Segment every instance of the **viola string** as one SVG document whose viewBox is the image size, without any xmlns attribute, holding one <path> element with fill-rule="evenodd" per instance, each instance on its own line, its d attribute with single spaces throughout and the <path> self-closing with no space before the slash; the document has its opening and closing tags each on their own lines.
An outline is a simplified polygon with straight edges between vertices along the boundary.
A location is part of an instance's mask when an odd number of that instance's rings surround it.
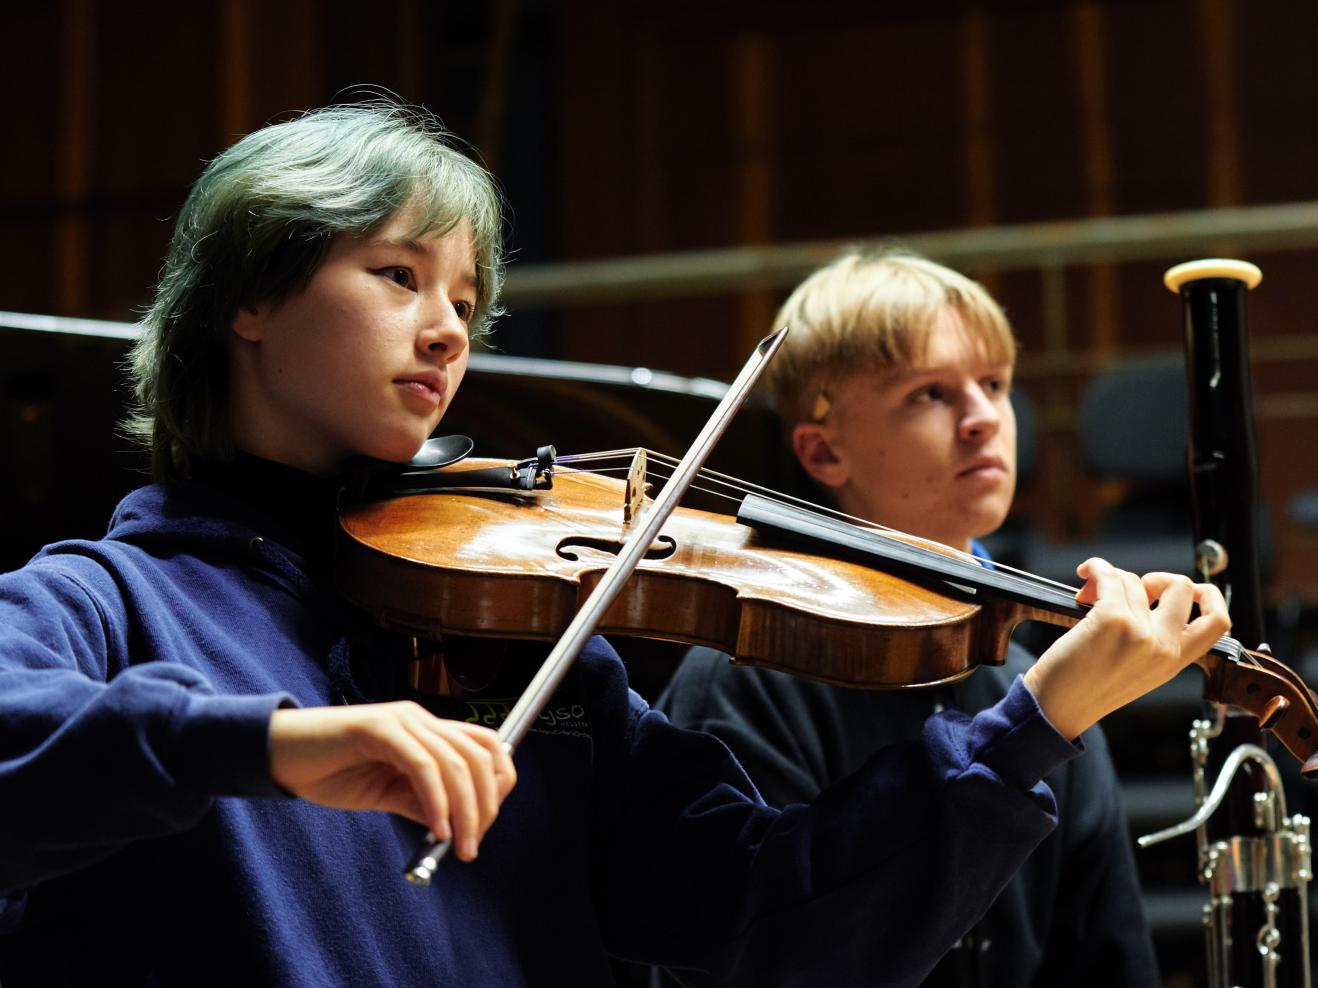
<svg viewBox="0 0 1318 988">
<path fill-rule="evenodd" d="M 872 521 L 773 490 L 702 467 L 697 476 L 742 494 L 754 493 L 780 504 L 788 504 L 888 536 L 895 536 L 907 544 L 954 558 L 982 569 L 984 561 L 970 553 L 924 537 L 912 535 Z M 1079 589 L 999 562 L 993 562 L 993 568 L 999 572 L 1015 576 L 1032 585 L 1046 587 L 1074 595 Z M 598 454 L 587 454 L 560 458 L 560 462 L 573 462 L 593 459 L 626 457 L 630 461 L 636 450 L 616 450 Z M 676 458 L 647 449 L 648 465 L 655 464 L 672 468 L 679 462 Z M 693 488 L 731 501 L 740 501 L 740 497 L 718 492 L 706 487 Z M 672 475 L 655 470 L 656 477 L 665 481 Z"/>
<path fill-rule="evenodd" d="M 900 540 L 906 544 L 953 558 L 982 569 L 984 560 L 970 553 L 923 537 L 911 535 L 881 524 L 778 492 L 704 468 L 699 475 L 743 494 L 753 492 L 781 504 L 789 504 Z M 1000 573 L 1013 575 L 1036 587 L 1047 587 L 1073 596 L 1079 589 L 1002 563 L 994 562 L 992 567 Z M 662 463 L 677 463 L 673 459 L 662 454 L 647 453 Z M 714 494 L 734 500 L 741 499 L 725 494 Z"/>
<path fill-rule="evenodd" d="M 700 468 L 696 478 L 738 492 L 732 495 L 693 482 L 691 489 L 739 504 L 745 494 L 755 493 L 776 503 L 794 506 L 890 537 L 923 551 L 934 552 L 979 569 L 983 569 L 986 561 L 970 553 L 924 537 L 912 535 L 872 521 L 773 490 L 706 468 Z M 994 570 L 1023 582 L 1027 587 L 1060 591 L 1074 598 L 1079 588 L 996 561 L 990 561 Z M 557 462 L 574 464 L 612 459 L 626 459 L 626 465 L 580 470 L 588 473 L 611 474 L 626 473 L 638 448 L 632 448 L 560 457 Z M 676 457 L 646 449 L 647 475 L 652 472 L 657 479 L 666 482 L 679 461 Z M 1228 635 L 1218 640 L 1240 661 L 1259 667 L 1258 661 L 1237 641 Z"/>
<path fill-rule="evenodd" d="M 703 468 L 698 474 L 698 478 L 709 478 L 713 483 L 732 488 L 737 494 L 728 494 L 710 487 L 693 483 L 690 489 L 737 504 L 752 490 L 781 503 L 792 501 L 803 507 L 819 511 L 828 511 L 810 502 L 789 497 Z M 615 451 L 605 454 L 587 454 L 560 458 L 559 463 L 566 461 L 574 463 L 594 459 L 603 459 L 618 456 L 626 456 L 629 461 L 633 451 Z M 578 471 L 599 475 L 619 475 L 627 473 L 630 468 L 630 464 L 613 467 L 598 467 L 582 469 Z M 672 469 L 678 461 L 674 458 L 647 450 L 650 464 Z M 647 470 L 648 474 L 665 483 L 671 476 L 671 472 L 666 473 L 661 470 Z M 832 512 L 842 519 L 864 524 L 868 527 L 874 527 L 872 523 L 864 523 L 862 519 L 855 519 L 837 512 Z"/>
</svg>

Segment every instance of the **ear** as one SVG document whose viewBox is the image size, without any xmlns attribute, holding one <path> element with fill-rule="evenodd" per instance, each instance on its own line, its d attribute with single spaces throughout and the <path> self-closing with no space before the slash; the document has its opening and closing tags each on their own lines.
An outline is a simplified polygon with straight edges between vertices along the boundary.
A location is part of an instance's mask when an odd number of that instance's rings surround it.
<svg viewBox="0 0 1318 988">
<path fill-rule="evenodd" d="M 845 459 L 833 445 L 831 430 L 821 423 L 801 423 L 794 428 L 791 435 L 792 448 L 802 466 L 813 479 L 826 487 L 835 488 L 843 486 L 849 480 L 849 469 Z"/>
<path fill-rule="evenodd" d="M 236 313 L 231 324 L 231 331 L 241 339 L 253 343 L 260 342 L 264 335 L 266 326 L 266 306 L 243 306 Z"/>
</svg>

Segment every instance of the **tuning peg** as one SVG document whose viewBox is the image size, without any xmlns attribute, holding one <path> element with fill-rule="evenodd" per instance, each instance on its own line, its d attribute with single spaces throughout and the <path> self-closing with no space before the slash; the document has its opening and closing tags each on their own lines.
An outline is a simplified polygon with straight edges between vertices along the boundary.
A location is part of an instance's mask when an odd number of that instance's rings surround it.
<svg viewBox="0 0 1318 988">
<path fill-rule="evenodd" d="M 1256 648 L 1255 651 L 1271 656 L 1273 654 L 1269 643 L 1265 642 L 1260 642 Z"/>
<path fill-rule="evenodd" d="M 1315 753 L 1306 760 L 1301 768 L 1301 775 L 1307 779 L 1311 779 L 1318 778 L 1318 753 Z"/>
<path fill-rule="evenodd" d="M 1207 583 L 1209 577 L 1219 574 L 1227 568 L 1229 557 L 1226 548 L 1216 541 L 1211 539 L 1203 539 L 1196 547 L 1196 569 Z"/>
<path fill-rule="evenodd" d="M 1271 730 L 1288 709 L 1290 705 L 1289 700 L 1282 696 L 1276 694 L 1268 701 L 1259 717 L 1259 725 L 1264 730 Z"/>
</svg>

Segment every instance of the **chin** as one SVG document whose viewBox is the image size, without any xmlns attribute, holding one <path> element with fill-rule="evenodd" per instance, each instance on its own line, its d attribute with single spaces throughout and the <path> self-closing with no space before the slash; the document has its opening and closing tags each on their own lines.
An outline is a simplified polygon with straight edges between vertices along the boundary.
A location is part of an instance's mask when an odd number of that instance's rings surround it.
<svg viewBox="0 0 1318 988">
<path fill-rule="evenodd" d="M 992 521 L 976 527 L 976 533 L 972 539 L 981 540 L 992 535 L 1000 529 L 1005 521 L 1005 517 L 999 517 L 996 521 Z"/>
<path fill-rule="evenodd" d="M 413 458 L 429 435 L 419 436 L 376 437 L 374 441 L 364 445 L 360 450 L 362 455 L 387 462 L 404 463 Z"/>
<path fill-rule="evenodd" d="M 968 532 L 967 539 L 980 539 L 992 534 L 1000 528 L 1005 521 L 1007 516 L 1006 512 L 983 506 L 969 508 L 961 515 L 959 528 L 964 532 Z"/>
</svg>

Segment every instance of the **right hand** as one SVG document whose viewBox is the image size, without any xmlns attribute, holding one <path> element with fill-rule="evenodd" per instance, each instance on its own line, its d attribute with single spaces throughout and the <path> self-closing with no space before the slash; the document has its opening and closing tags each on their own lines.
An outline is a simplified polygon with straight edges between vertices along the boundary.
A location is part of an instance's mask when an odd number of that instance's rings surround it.
<svg viewBox="0 0 1318 988">
<path fill-rule="evenodd" d="M 428 826 L 438 840 L 453 839 L 455 851 L 463 861 L 476 858 L 478 845 L 516 781 L 516 769 L 494 731 L 481 726 L 435 717 L 417 704 L 405 701 L 351 706 L 275 710 L 270 720 L 270 764 L 273 781 L 297 796 L 333 808 L 390 811 Z"/>
</svg>

